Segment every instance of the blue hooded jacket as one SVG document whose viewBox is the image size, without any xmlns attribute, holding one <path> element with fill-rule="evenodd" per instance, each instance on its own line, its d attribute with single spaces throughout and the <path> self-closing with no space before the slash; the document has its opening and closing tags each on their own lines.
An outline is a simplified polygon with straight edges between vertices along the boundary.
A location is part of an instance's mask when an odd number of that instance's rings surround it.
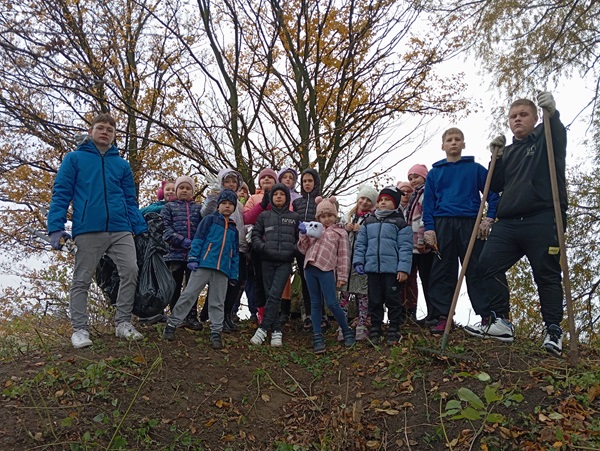
<svg viewBox="0 0 600 451">
<path fill-rule="evenodd" d="M 92 141 L 86 140 L 73 152 L 68 153 L 63 160 L 55 179 L 48 217 L 48 233 L 64 230 L 69 206 L 73 202 L 72 227 L 73 237 L 83 233 L 102 232 L 130 232 L 137 234 L 147 231 L 147 226 L 138 206 L 133 175 L 129 163 L 120 156 L 115 145 L 112 145 L 103 156 Z"/>
</svg>

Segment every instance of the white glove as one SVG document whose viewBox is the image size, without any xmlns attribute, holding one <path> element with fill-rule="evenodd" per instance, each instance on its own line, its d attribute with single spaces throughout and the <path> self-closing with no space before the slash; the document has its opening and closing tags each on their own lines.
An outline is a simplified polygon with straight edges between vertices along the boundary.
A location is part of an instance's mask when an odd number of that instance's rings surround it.
<svg viewBox="0 0 600 451">
<path fill-rule="evenodd" d="M 555 114 L 556 110 L 556 103 L 553 96 L 550 92 L 540 92 L 537 97 L 539 107 L 547 111 L 548 115 L 551 117 Z"/>
<path fill-rule="evenodd" d="M 499 157 L 503 155 L 503 153 L 506 143 L 506 139 L 505 135 L 498 135 L 490 142 L 489 146 L 490 150 L 493 153 L 497 148 L 497 154 L 495 154 Z"/>
<path fill-rule="evenodd" d="M 216 176 L 210 172 L 205 175 L 206 182 L 207 180 L 209 192 L 215 194 L 219 194 L 221 190 L 221 183 L 217 176 Z"/>
</svg>

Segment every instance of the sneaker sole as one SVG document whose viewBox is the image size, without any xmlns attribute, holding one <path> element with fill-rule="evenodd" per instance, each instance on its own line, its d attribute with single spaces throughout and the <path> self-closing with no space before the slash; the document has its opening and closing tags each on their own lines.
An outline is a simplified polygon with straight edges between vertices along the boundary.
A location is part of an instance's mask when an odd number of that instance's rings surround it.
<svg viewBox="0 0 600 451">
<path fill-rule="evenodd" d="M 281 347 L 284 345 L 281 343 L 275 343 L 271 342 L 271 346 L 274 347 Z"/>
<path fill-rule="evenodd" d="M 86 342 L 78 344 L 77 345 L 72 343 L 72 344 L 75 349 L 79 349 L 92 346 L 93 344 L 93 342 L 89 341 L 90 342 Z"/>
<path fill-rule="evenodd" d="M 324 349 L 320 350 L 315 350 L 314 353 L 317 354 L 321 354 L 325 353 L 326 350 Z"/>
<path fill-rule="evenodd" d="M 547 352 L 557 357 L 561 357 L 562 355 L 562 351 L 558 350 L 556 347 L 549 344 L 546 344 L 542 346 Z"/>
</svg>

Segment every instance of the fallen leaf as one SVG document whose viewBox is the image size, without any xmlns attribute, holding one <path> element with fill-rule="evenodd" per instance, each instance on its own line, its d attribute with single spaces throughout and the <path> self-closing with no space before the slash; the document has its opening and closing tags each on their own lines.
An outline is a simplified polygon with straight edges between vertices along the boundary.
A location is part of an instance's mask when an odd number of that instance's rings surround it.
<svg viewBox="0 0 600 451">
<path fill-rule="evenodd" d="M 392 416 L 400 414 L 399 413 L 399 411 L 395 409 L 390 409 L 392 408 L 386 409 L 376 408 L 375 410 L 378 412 L 383 412 L 387 414 Z"/>
<path fill-rule="evenodd" d="M 205 422 L 205 426 L 208 428 L 212 426 L 216 421 L 216 419 L 212 418 L 209 419 L 209 420 Z"/>
<path fill-rule="evenodd" d="M 543 387 L 541 387 L 541 390 L 550 395 L 554 393 L 555 391 L 554 386 L 550 385 Z"/>
<path fill-rule="evenodd" d="M 225 401 L 221 399 L 220 399 L 216 401 L 215 400 L 215 405 L 219 408 L 226 408 L 230 406 L 229 402 Z"/>
<path fill-rule="evenodd" d="M 36 441 L 42 442 L 43 440 L 43 436 L 41 432 L 37 432 L 33 437 Z"/>
<path fill-rule="evenodd" d="M 371 449 L 379 448 L 380 444 L 380 442 L 376 440 L 369 440 L 371 441 L 367 441 L 366 446 Z"/>
<path fill-rule="evenodd" d="M 231 442 L 235 440 L 235 438 L 232 434 L 228 434 L 224 436 L 223 435 L 222 440 L 227 442 Z"/>
<path fill-rule="evenodd" d="M 594 401 L 600 394 L 600 385 L 596 385 L 594 386 L 589 388 L 588 391 L 588 396 L 590 403 Z"/>
<path fill-rule="evenodd" d="M 137 355 L 131 360 L 135 363 L 140 364 L 145 364 L 146 362 L 146 358 L 142 355 Z"/>
<path fill-rule="evenodd" d="M 64 394 L 64 390 L 61 389 L 61 390 L 56 391 L 54 396 L 58 398 L 63 396 Z"/>
<path fill-rule="evenodd" d="M 261 397 L 264 402 L 269 402 L 271 398 L 270 397 L 269 395 L 265 393 L 266 394 L 262 394 Z"/>
<path fill-rule="evenodd" d="M 173 420 L 165 418 L 164 418 L 160 421 L 164 424 L 168 424 Z"/>
</svg>

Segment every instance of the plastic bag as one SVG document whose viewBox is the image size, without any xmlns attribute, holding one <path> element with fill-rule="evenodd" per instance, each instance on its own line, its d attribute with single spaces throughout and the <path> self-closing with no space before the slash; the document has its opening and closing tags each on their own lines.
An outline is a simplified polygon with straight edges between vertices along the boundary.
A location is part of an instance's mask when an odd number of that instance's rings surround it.
<svg viewBox="0 0 600 451">
<path fill-rule="evenodd" d="M 96 269 L 95 277 L 97 285 L 101 288 L 105 296 L 111 305 L 115 305 L 117 298 L 120 280 L 116 266 L 112 260 L 107 255 L 103 255 Z"/>
</svg>

